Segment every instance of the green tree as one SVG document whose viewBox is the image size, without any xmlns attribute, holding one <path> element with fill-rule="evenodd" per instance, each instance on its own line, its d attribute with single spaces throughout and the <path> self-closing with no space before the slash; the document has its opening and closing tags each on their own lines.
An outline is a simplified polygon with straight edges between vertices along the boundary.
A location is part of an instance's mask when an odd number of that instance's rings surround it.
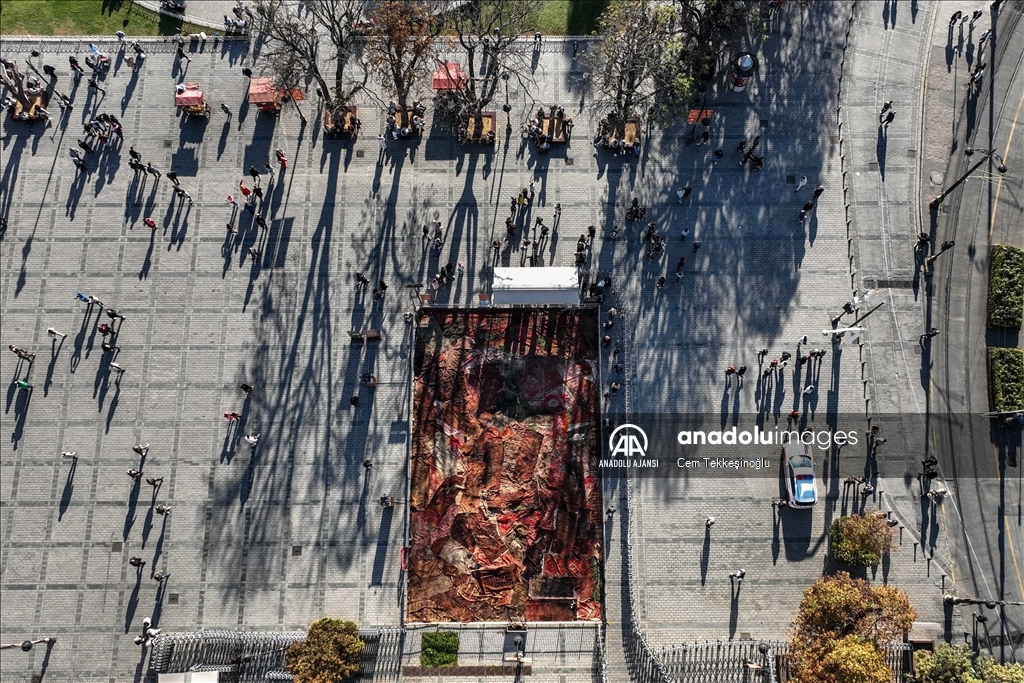
<svg viewBox="0 0 1024 683">
<path fill-rule="evenodd" d="M 885 517 L 874 515 L 863 516 L 855 515 L 837 518 L 832 524 L 830 530 L 833 552 L 837 560 L 849 565 L 860 566 L 873 566 L 879 563 L 883 554 L 889 553 L 892 547 L 892 533 Z"/>
<path fill-rule="evenodd" d="M 441 26 L 428 3 L 411 0 L 382 0 L 375 5 L 371 16 L 372 24 L 369 29 L 366 55 L 369 65 L 373 67 L 386 91 L 381 99 L 389 99 L 393 93 L 399 107 L 401 127 L 409 126 L 408 107 L 410 98 L 415 94 L 417 88 L 429 77 L 435 63 L 436 45 Z"/>
<path fill-rule="evenodd" d="M 610 119 L 624 119 L 637 114 L 646 114 L 659 106 L 671 106 L 690 97 L 695 81 L 678 58 L 682 45 L 680 38 L 674 34 L 675 12 L 672 6 L 648 0 L 616 0 L 608 6 L 599 23 L 599 40 L 584 58 L 592 73 L 592 82 L 595 92 L 594 105 L 610 112 Z"/>
<path fill-rule="evenodd" d="M 1024 683 L 1024 666 L 1017 664 L 998 665 L 991 657 L 980 657 L 976 659 L 971 649 L 965 644 L 953 646 L 943 643 L 933 652 L 916 652 L 914 660 L 914 672 L 908 679 L 908 683 Z"/>
<path fill-rule="evenodd" d="M 358 636 L 358 626 L 353 622 L 325 617 L 311 623 L 308 629 L 306 640 L 292 645 L 286 652 L 285 669 L 294 674 L 296 683 L 335 683 L 352 677 L 359 672 L 360 656 L 365 644 Z"/>
</svg>

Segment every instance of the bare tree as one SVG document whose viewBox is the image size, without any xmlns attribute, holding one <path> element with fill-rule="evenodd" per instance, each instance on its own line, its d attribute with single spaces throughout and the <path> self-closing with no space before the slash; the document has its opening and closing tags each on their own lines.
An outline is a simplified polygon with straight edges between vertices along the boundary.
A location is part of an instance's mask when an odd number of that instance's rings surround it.
<svg viewBox="0 0 1024 683">
<path fill-rule="evenodd" d="M 623 119 L 653 110 L 656 103 L 674 102 L 688 96 L 692 90 L 694 79 L 678 60 L 682 40 L 674 33 L 675 10 L 672 6 L 645 0 L 631 0 L 627 2 L 617 1 L 610 5 L 602 16 L 599 25 L 600 40 L 585 58 L 593 73 L 592 83 L 596 92 L 595 105 L 610 110 L 612 118 Z"/>
<path fill-rule="evenodd" d="M 0 61 L 0 83 L 6 86 L 22 106 L 27 113 L 32 107 L 32 101 L 25 90 L 25 80 L 26 76 L 19 71 L 17 63 L 4 59 Z"/>
<path fill-rule="evenodd" d="M 380 0 L 372 12 L 366 48 L 368 64 L 374 68 L 387 92 L 385 98 L 393 93 L 399 107 L 401 127 L 409 127 L 408 106 L 410 97 L 425 79 L 429 77 L 435 61 L 436 44 L 441 25 L 429 4 L 413 0 Z"/>
<path fill-rule="evenodd" d="M 308 75 L 315 79 L 324 98 L 326 107 L 334 113 L 346 106 L 353 96 L 365 87 L 368 77 L 366 69 L 355 59 L 357 39 L 362 29 L 362 18 L 369 5 L 368 0 L 306 0 L 304 12 L 296 3 L 279 0 L 255 0 L 256 12 L 260 19 L 259 23 L 268 43 L 260 58 L 266 70 L 273 74 L 277 82 L 288 87 L 296 84 Z M 333 65 L 334 72 L 330 84 L 320 67 Z M 353 62 L 357 64 L 355 78 L 347 80 L 348 67 Z M 329 52 L 322 59 L 321 46 Z"/>
<path fill-rule="evenodd" d="M 448 106 L 443 113 L 439 110 L 434 116 L 442 115 L 452 130 L 462 129 L 470 118 L 476 119 L 476 129 L 480 130 L 482 111 L 493 101 L 502 80 L 515 77 L 522 86 L 527 79 L 530 50 L 527 43 L 517 39 L 533 27 L 535 18 L 541 4 L 540 0 L 472 0 L 451 14 L 447 25 L 454 35 L 451 39 L 455 48 L 460 47 L 464 54 L 466 80 L 461 88 L 449 91 L 446 98 Z M 442 69 L 447 68 L 442 60 Z"/>
</svg>

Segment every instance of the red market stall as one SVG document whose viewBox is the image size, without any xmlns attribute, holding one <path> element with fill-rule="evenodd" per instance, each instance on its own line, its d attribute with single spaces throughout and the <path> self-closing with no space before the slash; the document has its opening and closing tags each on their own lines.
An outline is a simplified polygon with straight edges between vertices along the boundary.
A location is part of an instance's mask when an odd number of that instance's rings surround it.
<svg viewBox="0 0 1024 683">
<path fill-rule="evenodd" d="M 268 112 L 276 112 L 280 110 L 281 100 L 278 91 L 274 85 L 273 79 L 269 77 L 259 77 L 251 80 L 248 93 L 249 104 L 259 107 L 261 111 Z"/>
<path fill-rule="evenodd" d="M 461 89 L 468 79 L 467 75 L 459 63 L 448 62 L 443 64 L 433 73 L 432 80 L 432 86 L 434 90 L 454 90 Z"/>
<path fill-rule="evenodd" d="M 186 82 L 177 84 L 174 100 L 176 106 L 187 115 L 202 115 L 209 119 L 210 113 L 210 107 L 205 101 L 205 93 L 200 87 L 200 82 Z"/>
</svg>

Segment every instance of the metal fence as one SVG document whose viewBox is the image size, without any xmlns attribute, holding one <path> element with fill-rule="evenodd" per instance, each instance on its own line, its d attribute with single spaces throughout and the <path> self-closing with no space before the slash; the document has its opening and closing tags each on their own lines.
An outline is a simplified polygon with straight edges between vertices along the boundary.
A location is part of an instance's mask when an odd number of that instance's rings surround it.
<svg viewBox="0 0 1024 683">
<path fill-rule="evenodd" d="M 231 675 L 238 683 L 255 683 L 267 680 L 290 680 L 294 677 L 284 669 L 285 652 L 293 643 L 305 641 L 306 633 L 302 631 L 278 632 L 243 632 L 212 630 L 187 633 L 162 634 L 154 639 L 150 667 L 156 673 L 170 673 L 216 671 Z M 359 636 L 366 644 L 361 657 L 359 676 L 365 680 L 398 680 L 401 661 L 402 629 L 398 628 L 359 629 Z"/>
</svg>

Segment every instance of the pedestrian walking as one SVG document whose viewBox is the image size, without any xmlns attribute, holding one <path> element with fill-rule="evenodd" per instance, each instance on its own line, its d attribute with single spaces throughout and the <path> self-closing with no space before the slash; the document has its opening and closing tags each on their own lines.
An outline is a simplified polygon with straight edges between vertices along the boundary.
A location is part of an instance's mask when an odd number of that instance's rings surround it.
<svg viewBox="0 0 1024 683">
<path fill-rule="evenodd" d="M 692 253 L 694 254 L 699 250 L 701 246 L 701 242 L 699 241 L 694 241 L 692 249 Z"/>
<path fill-rule="evenodd" d="M 960 10 L 958 10 L 952 14 L 949 21 L 949 28 L 952 29 L 956 23 L 961 19 L 962 13 Z"/>
<path fill-rule="evenodd" d="M 156 506 L 155 511 L 157 514 L 164 515 L 168 515 L 171 511 L 171 507 L 161 504 Z"/>
<path fill-rule="evenodd" d="M 142 558 L 138 556 L 132 556 L 129 560 L 129 565 L 140 569 L 145 566 L 146 562 Z"/>
<path fill-rule="evenodd" d="M 662 276 L 658 278 L 657 283 L 657 288 L 660 289 L 664 287 L 666 280 L 667 279 L 663 276 Z"/>
<path fill-rule="evenodd" d="M 158 229 L 157 223 L 151 217 L 147 217 L 143 219 L 143 224 L 147 226 L 154 230 Z"/>
<path fill-rule="evenodd" d="M 115 310 L 108 307 L 105 312 L 108 318 L 112 320 L 112 321 L 118 319 L 124 321 L 124 316 L 120 314 Z"/>
<path fill-rule="evenodd" d="M 159 178 L 163 175 L 160 171 L 153 167 L 151 163 L 147 163 L 146 169 L 146 173 L 154 175 Z"/>
<path fill-rule="evenodd" d="M 700 145 L 706 144 L 709 141 L 710 135 L 709 131 L 706 128 L 702 133 L 700 140 L 697 144 Z"/>
<path fill-rule="evenodd" d="M 155 573 L 152 578 L 159 583 L 163 583 L 169 575 L 169 574 L 161 570 Z"/>
<path fill-rule="evenodd" d="M 818 198 L 819 198 L 824 191 L 824 189 L 823 185 L 819 185 L 814 191 L 813 193 L 813 197 L 816 202 Z"/>
<path fill-rule="evenodd" d="M 923 344 L 926 339 L 930 340 L 939 334 L 939 330 L 933 326 L 926 332 L 919 336 L 919 344 L 923 345 Z"/>
<path fill-rule="evenodd" d="M 360 401 L 358 396 L 352 396 L 350 399 L 350 404 L 354 407 L 358 407 L 360 402 Z"/>
<path fill-rule="evenodd" d="M 736 149 L 737 153 L 743 154 L 746 151 L 747 141 L 744 139 L 739 142 L 739 143 Z"/>
<path fill-rule="evenodd" d="M 240 180 L 238 186 L 241 193 L 245 199 L 246 202 L 248 202 L 248 198 L 251 194 L 251 190 L 244 184 L 244 181 Z"/>
<path fill-rule="evenodd" d="M 173 183 L 175 187 L 179 187 L 179 182 L 177 178 L 177 173 L 173 171 L 166 173 L 166 177 Z"/>
<path fill-rule="evenodd" d="M 220 107 L 227 117 L 229 122 L 233 119 L 233 115 L 231 110 L 226 103 L 220 103 Z"/>
<path fill-rule="evenodd" d="M 256 169 L 254 165 L 251 165 L 248 171 L 248 173 L 254 182 L 254 186 L 260 184 L 261 180 L 261 173 Z"/>
<path fill-rule="evenodd" d="M 130 146 L 129 155 L 131 159 L 137 162 L 141 161 L 141 154 L 135 150 L 133 146 Z"/>
<path fill-rule="evenodd" d="M 800 189 L 807 184 L 808 181 L 806 176 L 802 175 L 798 184 L 794 192 L 799 192 Z"/>
<path fill-rule="evenodd" d="M 887 129 L 888 125 L 891 124 L 895 117 L 895 110 L 890 110 L 886 115 L 883 120 L 882 124 L 884 129 Z"/>
<path fill-rule="evenodd" d="M 106 92 L 105 88 L 100 87 L 94 76 L 89 79 L 87 84 L 88 88 L 94 89 L 100 92 L 102 92 L 105 96 Z"/>
<path fill-rule="evenodd" d="M 121 375 L 125 372 L 125 369 L 116 362 L 112 362 L 107 366 Z"/>
<path fill-rule="evenodd" d="M 879 114 L 879 120 L 881 121 L 888 110 L 889 111 L 892 107 L 892 100 L 884 102 Z"/>
<path fill-rule="evenodd" d="M 973 86 L 978 86 L 979 88 L 984 74 L 984 68 L 982 65 L 982 68 L 974 73 L 970 81 L 966 87 L 969 89 Z"/>
<path fill-rule="evenodd" d="M 137 445 L 133 446 L 132 450 L 136 453 L 145 458 L 148 454 L 149 448 L 149 444 L 144 445 Z"/>
<path fill-rule="evenodd" d="M 239 206 L 238 205 L 236 199 L 232 196 L 234 195 L 228 194 L 225 200 L 225 201 L 235 207 Z"/>
<path fill-rule="evenodd" d="M 58 336 L 63 341 L 67 335 L 56 330 L 52 327 L 47 328 L 47 335 L 54 339 L 55 341 Z"/>
<path fill-rule="evenodd" d="M 726 369 L 725 374 L 728 376 L 735 374 L 736 370 L 737 369 L 733 366 L 728 366 Z"/>
<path fill-rule="evenodd" d="M 739 377 L 743 377 L 747 371 L 747 367 L 745 365 L 741 365 L 737 370 L 737 374 Z"/>
<path fill-rule="evenodd" d="M 799 213 L 798 218 L 798 222 L 800 223 L 804 222 L 805 219 L 807 214 L 807 211 L 802 209 Z"/>
<path fill-rule="evenodd" d="M 282 150 L 276 148 L 275 153 L 279 165 L 282 171 L 287 168 L 287 160 Z"/>
<path fill-rule="evenodd" d="M 177 54 L 179 61 L 184 60 L 190 65 L 191 59 L 185 52 L 183 44 L 179 44 L 177 50 Z"/>
<path fill-rule="evenodd" d="M 253 387 L 246 383 L 242 383 L 240 386 L 241 391 L 247 396 L 251 394 Z"/>
<path fill-rule="evenodd" d="M 61 453 L 61 458 L 69 458 L 73 460 L 73 461 L 77 461 L 78 457 L 76 453 L 77 452 L 65 451 Z"/>
<path fill-rule="evenodd" d="M 258 442 L 261 434 L 252 435 L 250 434 L 245 436 L 245 441 L 251 446 L 255 446 Z"/>
<path fill-rule="evenodd" d="M 134 480 L 138 480 L 142 477 L 143 473 L 142 471 L 133 468 L 127 470 L 126 473 L 130 478 Z"/>
<path fill-rule="evenodd" d="M 114 354 L 119 353 L 121 347 L 117 346 L 113 346 L 105 341 L 101 343 L 101 347 L 103 351 L 109 353 Z"/>
<path fill-rule="evenodd" d="M 808 396 L 812 395 L 815 391 L 815 389 L 814 385 L 809 385 L 802 391 L 803 395 Z"/>
<path fill-rule="evenodd" d="M 979 56 L 984 47 L 985 44 L 991 35 L 991 30 L 987 30 L 983 32 L 979 38 Z"/>
<path fill-rule="evenodd" d="M 230 412 L 225 412 L 224 415 L 225 419 L 229 421 L 235 421 L 241 419 L 242 415 L 234 410 Z"/>
<path fill-rule="evenodd" d="M 577 59 L 578 53 L 579 44 L 577 40 L 574 40 L 572 44 L 573 50 L 572 59 L 575 60 Z"/>
<path fill-rule="evenodd" d="M 69 56 L 69 61 L 71 69 L 75 76 L 76 82 L 84 73 L 84 69 L 80 65 L 77 59 L 73 56 Z"/>
<path fill-rule="evenodd" d="M 724 149 L 717 149 L 713 154 L 714 157 L 713 164 L 717 164 L 724 156 Z"/>
<path fill-rule="evenodd" d="M 146 478 L 146 483 L 151 486 L 158 489 L 163 482 L 165 478 L 161 477 L 159 478 Z"/>
<path fill-rule="evenodd" d="M 182 200 L 187 200 L 190 207 L 194 205 L 194 201 L 190 194 L 186 191 L 182 189 L 178 195 Z"/>
</svg>

